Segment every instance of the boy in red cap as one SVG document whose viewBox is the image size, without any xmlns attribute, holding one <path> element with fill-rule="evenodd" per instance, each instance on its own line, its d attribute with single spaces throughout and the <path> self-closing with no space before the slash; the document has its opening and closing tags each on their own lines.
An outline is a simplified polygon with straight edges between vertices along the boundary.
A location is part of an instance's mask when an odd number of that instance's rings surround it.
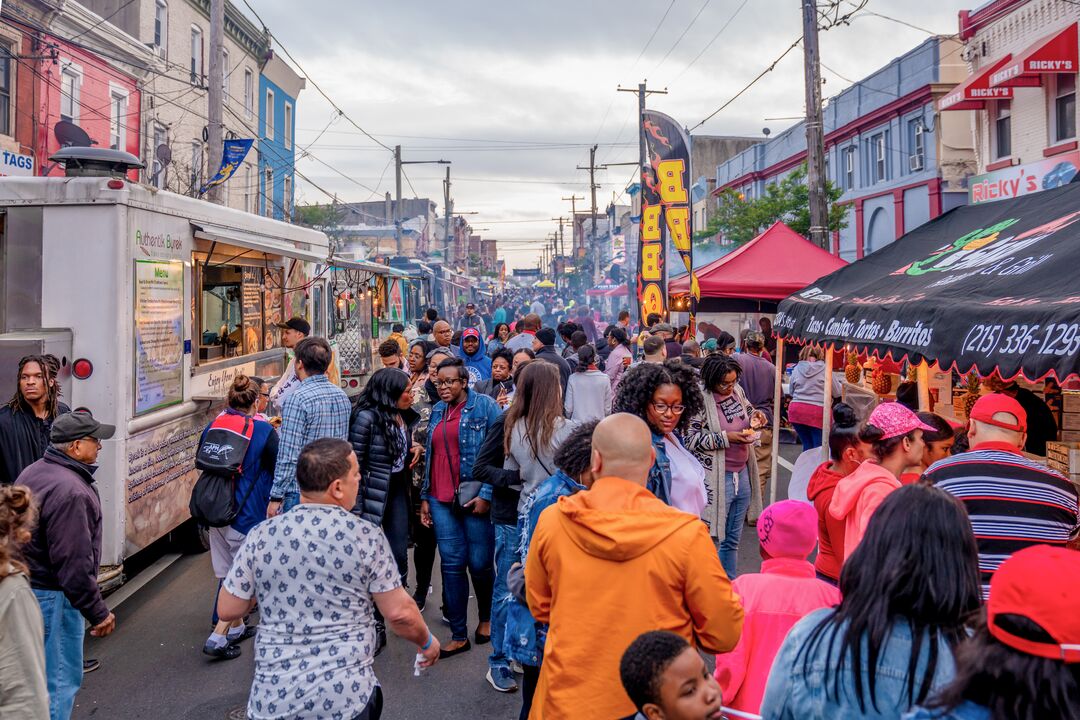
<svg viewBox="0 0 1080 720">
<path fill-rule="evenodd" d="M 1068 549 L 1039 545 L 1021 550 L 1002 563 L 992 579 L 987 606 L 987 619 L 956 652 L 957 677 L 924 707 L 905 716 L 905 720 L 1034 720 L 1080 717 L 1080 614 L 1075 612 L 1076 599 L 1080 593 L 1080 553 Z"/>
<path fill-rule="evenodd" d="M 927 480 L 961 500 L 967 509 L 978 545 L 981 580 L 985 600 L 994 571 L 1015 552 L 1035 544 L 1065 545 L 1076 533 L 1080 524 L 1080 500 L 1075 486 L 1060 474 L 1023 456 L 1021 451 L 1026 441 L 1027 419 L 1025 411 L 1015 399 L 999 393 L 991 393 L 981 397 L 972 408 L 968 423 L 969 452 L 956 455 L 933 464 L 923 475 Z"/>
<path fill-rule="evenodd" d="M 740 597 L 745 612 L 742 634 L 734 650 L 716 656 L 715 676 L 722 689 L 727 708 L 757 715 L 759 711 L 769 673 L 775 657 L 789 630 L 810 612 L 839 604 L 842 596 L 837 588 L 817 578 L 814 567 L 807 559 L 818 543 L 818 517 L 813 505 L 795 500 L 786 500 L 772 504 L 763 511 L 756 526 L 763 561 L 760 573 L 738 575 L 731 587 Z"/>
</svg>

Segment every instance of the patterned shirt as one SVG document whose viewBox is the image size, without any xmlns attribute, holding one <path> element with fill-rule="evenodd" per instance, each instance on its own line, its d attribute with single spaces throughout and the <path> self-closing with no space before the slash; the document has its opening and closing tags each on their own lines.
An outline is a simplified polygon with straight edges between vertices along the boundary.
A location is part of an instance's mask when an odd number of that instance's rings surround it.
<svg viewBox="0 0 1080 720">
<path fill-rule="evenodd" d="M 1056 472 L 1023 456 L 1012 446 L 1003 443 L 991 442 L 978 445 L 970 451 L 934 463 L 925 473 L 925 478 L 961 501 L 967 510 L 978 546 L 980 572 L 984 600 L 988 595 L 991 577 L 1002 562 L 1019 550 L 1037 544 L 1064 545 L 1076 532 L 1078 524 L 1078 492 L 1071 482 Z"/>
<path fill-rule="evenodd" d="M 349 399 L 342 389 L 331 383 L 325 375 L 313 375 L 303 380 L 300 386 L 286 397 L 282 415 L 278 455 L 271 498 L 283 498 L 286 493 L 298 491 L 295 475 L 296 464 L 303 447 L 312 441 L 323 438 L 335 438 L 347 440 L 351 407 Z"/>
<path fill-rule="evenodd" d="M 338 506 L 306 503 L 254 527 L 237 553 L 232 568 L 222 583 L 227 592 L 241 599 L 257 598 L 260 609 L 260 624 L 256 640 L 254 677 L 248 703 L 248 717 L 254 720 L 269 720 L 278 718 L 351 720 L 363 710 L 378 683 L 372 667 L 376 642 L 373 593 L 390 592 L 402 584 L 386 537 L 376 525 L 357 517 Z"/>
</svg>

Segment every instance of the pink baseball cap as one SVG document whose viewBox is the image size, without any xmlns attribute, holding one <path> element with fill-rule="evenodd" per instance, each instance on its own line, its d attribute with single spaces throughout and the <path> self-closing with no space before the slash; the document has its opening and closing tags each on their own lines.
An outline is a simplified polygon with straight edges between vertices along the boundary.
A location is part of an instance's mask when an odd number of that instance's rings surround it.
<svg viewBox="0 0 1080 720">
<path fill-rule="evenodd" d="M 818 519 L 816 509 L 808 503 L 795 500 L 784 500 L 769 505 L 762 513 L 757 522 L 757 531 L 761 547 L 772 557 L 792 557 L 805 559 L 818 543 Z"/>
<path fill-rule="evenodd" d="M 936 432 L 934 428 L 922 422 L 915 413 L 905 406 L 896 402 L 886 402 L 878 405 L 872 412 L 867 422 L 883 431 L 883 439 L 888 439 L 907 434 L 913 430 L 918 429 L 928 432 Z"/>
</svg>

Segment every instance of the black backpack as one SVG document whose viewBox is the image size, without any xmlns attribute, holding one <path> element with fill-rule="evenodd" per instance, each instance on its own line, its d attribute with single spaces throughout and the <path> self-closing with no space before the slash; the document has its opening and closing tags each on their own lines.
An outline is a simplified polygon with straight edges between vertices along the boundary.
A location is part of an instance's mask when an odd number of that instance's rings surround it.
<svg viewBox="0 0 1080 720">
<path fill-rule="evenodd" d="M 216 528 L 229 526 L 233 523 L 250 496 L 256 484 L 254 478 L 241 502 L 237 504 L 235 495 L 236 483 L 243 471 L 242 462 L 252 439 L 254 423 L 251 417 L 227 413 L 223 413 L 214 420 L 198 447 L 195 464 L 197 469 L 202 471 L 193 488 L 189 504 L 190 515 L 202 526 Z"/>
</svg>

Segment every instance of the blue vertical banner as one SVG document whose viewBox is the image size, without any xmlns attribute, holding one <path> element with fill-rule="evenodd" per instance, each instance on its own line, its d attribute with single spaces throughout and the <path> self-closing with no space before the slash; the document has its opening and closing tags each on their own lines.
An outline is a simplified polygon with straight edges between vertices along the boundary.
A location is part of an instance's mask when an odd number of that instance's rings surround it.
<svg viewBox="0 0 1080 720">
<path fill-rule="evenodd" d="M 222 184 L 231 178 L 253 145 L 254 139 L 230 139 L 224 141 L 221 165 L 216 173 L 199 191 L 200 195 L 204 194 L 211 188 Z"/>
</svg>

